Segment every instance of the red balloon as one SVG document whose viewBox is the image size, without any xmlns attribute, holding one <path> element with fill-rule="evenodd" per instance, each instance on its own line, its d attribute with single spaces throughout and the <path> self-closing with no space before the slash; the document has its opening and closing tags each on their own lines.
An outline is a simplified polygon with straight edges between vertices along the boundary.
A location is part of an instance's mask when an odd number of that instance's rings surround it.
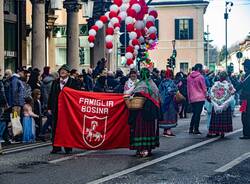
<svg viewBox="0 0 250 184">
<path fill-rule="evenodd" d="M 115 23 L 114 25 L 115 29 L 117 27 L 121 27 L 120 23 Z"/>
<path fill-rule="evenodd" d="M 133 59 L 127 59 L 127 62 L 126 63 L 128 66 L 134 63 Z"/>
<path fill-rule="evenodd" d="M 152 11 L 148 14 L 154 17 L 155 18 L 159 17 L 158 16 L 158 15 L 157 11 Z"/>
<path fill-rule="evenodd" d="M 106 35 L 113 35 L 114 33 L 114 29 L 110 27 L 106 29 Z"/>
<path fill-rule="evenodd" d="M 99 26 L 94 25 L 90 28 L 93 29 L 97 32 L 99 28 L 97 27 Z"/>
<path fill-rule="evenodd" d="M 113 43 L 111 42 L 107 42 L 106 45 L 107 50 L 108 49 L 112 49 L 113 47 Z"/>
<path fill-rule="evenodd" d="M 137 39 L 133 39 L 132 41 L 132 45 L 135 45 L 133 46 L 138 45 L 139 45 L 139 40 Z"/>
<path fill-rule="evenodd" d="M 91 44 L 92 43 L 95 41 L 95 36 L 91 35 L 89 35 L 88 40 Z"/>
<path fill-rule="evenodd" d="M 100 19 L 103 23 L 107 23 L 108 21 L 108 17 L 104 15 L 103 14 L 100 18 Z"/>
<path fill-rule="evenodd" d="M 120 16 L 117 17 L 120 23 L 122 20 Z"/>
<path fill-rule="evenodd" d="M 139 30 L 135 30 L 136 34 L 137 34 L 137 38 L 140 38 L 138 37 L 142 36 L 142 32 Z"/>
<path fill-rule="evenodd" d="M 128 16 L 132 16 L 131 17 L 135 18 L 137 13 L 136 12 L 134 9 L 130 8 L 126 10 L 128 11 L 127 12 Z"/>
<path fill-rule="evenodd" d="M 126 49 L 126 52 L 134 53 L 134 48 L 132 46 L 128 46 Z"/>
<path fill-rule="evenodd" d="M 119 8 L 122 4 L 122 0 L 114 0 L 114 4 L 116 4 Z"/>
<path fill-rule="evenodd" d="M 110 11 L 109 16 L 110 19 L 114 18 L 112 17 L 117 17 L 117 13 L 113 11 Z"/>
<path fill-rule="evenodd" d="M 134 25 L 132 24 L 128 24 L 126 27 L 126 28 L 128 32 L 132 32 L 134 29 Z"/>
<path fill-rule="evenodd" d="M 150 39 L 155 40 L 157 38 L 155 33 L 153 33 L 149 35 Z"/>
<path fill-rule="evenodd" d="M 154 23 L 152 21 L 148 21 L 147 23 L 146 21 L 146 27 L 149 28 L 152 26 L 154 26 Z"/>
</svg>

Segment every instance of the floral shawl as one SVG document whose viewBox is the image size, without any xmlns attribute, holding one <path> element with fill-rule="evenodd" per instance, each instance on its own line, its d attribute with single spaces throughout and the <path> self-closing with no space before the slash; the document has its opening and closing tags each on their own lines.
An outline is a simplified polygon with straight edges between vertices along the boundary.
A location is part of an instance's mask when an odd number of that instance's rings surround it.
<svg viewBox="0 0 250 184">
<path fill-rule="evenodd" d="M 133 93 L 138 93 L 145 97 L 149 99 L 158 107 L 160 107 L 159 98 L 159 91 L 156 85 L 153 81 L 152 79 L 148 79 L 147 81 L 143 80 L 142 80 L 137 83 L 136 82 L 135 89 L 134 88 Z"/>
<path fill-rule="evenodd" d="M 222 81 L 215 82 L 211 89 L 211 101 L 215 111 L 215 113 L 220 113 L 228 108 L 231 103 L 233 102 L 234 98 L 234 94 L 235 90 L 232 84 L 225 80 L 224 81 L 220 82 Z"/>
</svg>

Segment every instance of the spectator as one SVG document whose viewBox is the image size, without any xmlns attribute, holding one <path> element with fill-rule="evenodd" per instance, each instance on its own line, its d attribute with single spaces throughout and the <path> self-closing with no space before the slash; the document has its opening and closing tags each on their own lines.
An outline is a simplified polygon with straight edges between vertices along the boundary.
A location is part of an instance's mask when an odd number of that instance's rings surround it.
<svg viewBox="0 0 250 184">
<path fill-rule="evenodd" d="M 116 86 L 114 90 L 114 93 L 119 93 L 123 94 L 124 92 L 124 88 L 125 84 L 128 79 L 126 76 L 124 76 L 120 78 L 120 82 L 119 85 Z"/>
<path fill-rule="evenodd" d="M 53 154 L 57 153 L 61 151 L 61 147 L 58 147 L 54 146 L 55 131 L 57 126 L 57 122 L 58 116 L 57 118 L 58 112 L 58 98 L 61 91 L 64 87 L 67 87 L 80 90 L 78 84 L 76 80 L 70 77 L 70 67 L 67 65 L 62 65 L 58 71 L 59 73 L 59 78 L 53 81 L 49 97 L 48 106 L 48 112 L 51 116 L 52 114 L 52 136 L 53 150 L 50 152 Z M 67 155 L 68 154 L 72 152 L 72 148 L 64 148 Z"/>
<path fill-rule="evenodd" d="M 165 80 L 162 81 L 159 86 L 160 100 L 161 98 L 161 104 L 162 120 L 158 123 L 160 123 L 159 126 L 160 128 L 164 128 L 164 132 L 163 135 L 167 137 L 171 137 L 176 136 L 172 133 L 171 129 L 177 125 L 177 119 L 178 107 L 174 99 L 176 92 L 177 94 L 178 89 L 176 85 L 173 80 L 173 71 L 172 71 L 168 69 L 166 72 L 166 76 Z"/>
<path fill-rule="evenodd" d="M 131 69 L 129 73 L 129 78 L 126 82 L 124 88 L 124 94 L 131 94 L 133 91 L 135 87 L 135 85 L 139 80 L 137 78 L 137 71 L 135 69 Z"/>
<path fill-rule="evenodd" d="M 25 100 L 25 104 L 23 108 L 23 122 L 22 120 L 23 128 L 23 143 L 28 143 L 35 142 L 35 123 L 33 118 L 37 118 L 39 116 L 34 113 L 33 114 L 32 107 L 32 98 L 26 98 Z"/>
<path fill-rule="evenodd" d="M 41 91 L 39 89 L 35 89 L 32 93 L 33 102 L 34 106 L 34 112 L 37 116 L 38 117 L 34 117 L 35 122 L 36 134 L 35 133 L 37 140 L 41 132 L 42 126 L 42 107 L 40 99 L 41 97 Z"/>
<path fill-rule="evenodd" d="M 29 81 L 28 82 L 28 83 L 30 86 L 33 92 L 34 89 L 39 89 L 39 91 L 41 87 L 40 78 L 40 70 L 36 68 L 32 70 Z"/>
<path fill-rule="evenodd" d="M 202 64 L 196 64 L 194 67 L 194 71 L 188 76 L 187 83 L 188 99 L 192 106 L 193 115 L 191 121 L 189 131 L 189 133 L 200 134 L 199 128 L 200 118 L 204 103 L 206 99 L 207 88 L 206 87 L 205 80 L 201 73 L 203 68 Z"/>
<path fill-rule="evenodd" d="M 50 67 L 49 66 L 45 66 L 43 69 L 43 74 L 41 75 L 42 79 L 42 80 L 46 77 L 50 75 Z"/>
<path fill-rule="evenodd" d="M 86 91 L 93 91 L 93 82 L 92 73 L 93 73 L 91 68 L 89 68 L 88 67 L 87 74 L 85 70 L 82 70 L 82 75 L 83 73 L 85 87 L 84 87 Z"/>
</svg>

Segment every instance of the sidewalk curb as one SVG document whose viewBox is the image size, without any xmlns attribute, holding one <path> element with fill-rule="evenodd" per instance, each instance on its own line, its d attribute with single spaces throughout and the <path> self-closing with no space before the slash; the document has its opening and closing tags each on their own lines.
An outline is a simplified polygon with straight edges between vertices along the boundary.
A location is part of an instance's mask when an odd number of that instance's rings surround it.
<svg viewBox="0 0 250 184">
<path fill-rule="evenodd" d="M 20 146 L 12 148 L 4 149 L 2 149 L 2 155 L 11 154 L 11 153 L 15 153 L 19 152 L 33 149 L 38 148 L 49 146 L 53 143 L 49 142 L 45 142 L 43 143 L 38 143 L 27 145 Z M 0 152 L 1 154 L 1 150 Z"/>
</svg>

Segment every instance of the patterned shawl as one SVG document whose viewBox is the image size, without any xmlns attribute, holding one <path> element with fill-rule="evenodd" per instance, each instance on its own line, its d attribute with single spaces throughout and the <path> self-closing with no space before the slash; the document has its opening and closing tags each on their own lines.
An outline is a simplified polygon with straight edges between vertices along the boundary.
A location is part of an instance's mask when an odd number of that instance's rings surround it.
<svg viewBox="0 0 250 184">
<path fill-rule="evenodd" d="M 211 101 L 215 111 L 215 113 L 220 113 L 225 110 L 227 109 L 234 99 L 234 94 L 235 90 L 232 84 L 225 80 L 224 81 L 220 82 L 222 81 L 215 82 L 211 89 Z"/>
<path fill-rule="evenodd" d="M 137 83 L 136 82 L 135 90 L 134 88 L 133 93 L 139 93 L 143 96 L 149 99 L 158 107 L 160 107 L 159 98 L 159 91 L 156 85 L 153 81 L 152 79 L 148 79 L 146 82 L 146 80 L 142 80 Z"/>
<path fill-rule="evenodd" d="M 162 111 L 165 112 L 167 111 L 170 103 L 174 100 L 174 96 L 178 90 L 177 86 L 176 85 L 173 80 L 167 79 L 166 79 L 162 81 L 159 86 L 160 95 L 161 105 Z"/>
</svg>

